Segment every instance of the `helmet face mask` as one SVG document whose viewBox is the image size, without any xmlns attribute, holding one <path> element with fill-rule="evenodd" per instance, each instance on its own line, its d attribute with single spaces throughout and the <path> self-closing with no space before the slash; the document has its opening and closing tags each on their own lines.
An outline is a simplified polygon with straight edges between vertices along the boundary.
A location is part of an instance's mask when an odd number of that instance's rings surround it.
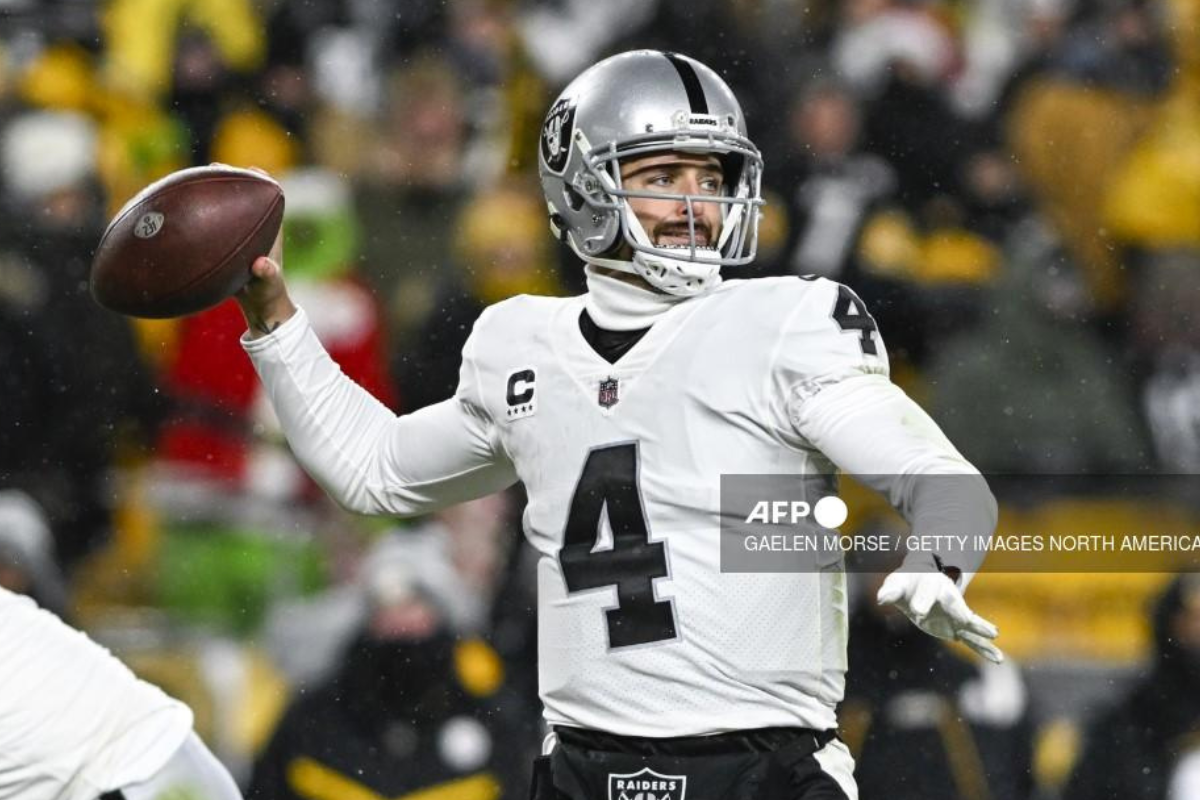
<svg viewBox="0 0 1200 800">
<path fill-rule="evenodd" d="M 711 70 L 690 58 L 653 51 L 637 51 L 607 58 L 578 77 L 552 106 L 542 131 L 538 165 L 554 231 L 586 262 L 638 274 L 659 290 L 684 295 L 700 293 L 719 281 L 719 268 L 745 265 L 753 260 L 757 245 L 757 226 L 761 194 L 762 159 L 747 137 L 741 110 L 729 87 Z M 723 191 L 717 195 L 686 195 L 631 189 L 622 185 L 621 164 L 629 160 L 667 153 L 714 155 L 721 163 L 725 179 Z M 659 245 L 650 239 L 628 202 L 637 198 L 678 201 L 686 206 L 690 242 L 684 245 Z M 718 204 L 722 223 L 716 241 L 703 245 L 696 238 L 694 204 Z"/>
</svg>

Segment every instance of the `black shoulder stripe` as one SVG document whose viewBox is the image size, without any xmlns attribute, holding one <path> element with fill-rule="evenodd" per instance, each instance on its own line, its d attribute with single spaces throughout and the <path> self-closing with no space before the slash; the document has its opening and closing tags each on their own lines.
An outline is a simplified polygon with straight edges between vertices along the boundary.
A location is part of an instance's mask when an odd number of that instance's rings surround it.
<svg viewBox="0 0 1200 800">
<path fill-rule="evenodd" d="M 691 114 L 708 114 L 709 112 L 706 98 L 698 76 L 690 63 L 671 52 L 664 52 L 665 56 L 676 69 L 684 85 L 690 106 Z"/>
</svg>

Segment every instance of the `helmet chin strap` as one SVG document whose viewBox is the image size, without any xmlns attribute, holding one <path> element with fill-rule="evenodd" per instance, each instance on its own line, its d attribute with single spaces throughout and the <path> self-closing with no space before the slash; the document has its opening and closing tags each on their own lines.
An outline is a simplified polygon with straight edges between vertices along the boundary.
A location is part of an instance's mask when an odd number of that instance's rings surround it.
<svg viewBox="0 0 1200 800">
<path fill-rule="evenodd" d="M 720 267 L 716 264 L 707 264 L 672 258 L 636 251 L 633 257 L 633 271 L 653 286 L 672 295 L 687 297 L 699 295 L 710 290 L 721 282 Z"/>
<path fill-rule="evenodd" d="M 701 294 L 719 285 L 722 281 L 718 264 L 702 264 L 680 259 L 663 258 L 652 254 L 635 251 L 632 261 L 591 256 L 580 253 L 571 247 L 586 264 L 635 275 L 641 278 L 655 290 L 678 297 L 689 297 Z"/>
<path fill-rule="evenodd" d="M 721 282 L 719 258 L 719 250 L 709 247 L 696 247 L 696 255 L 712 260 L 692 260 L 684 258 L 675 258 L 661 253 L 661 247 L 653 243 L 626 201 L 621 212 L 624 216 L 626 228 L 636 243 L 646 248 L 655 248 L 660 252 L 650 252 L 635 247 L 630 270 L 643 278 L 652 286 L 666 293 L 682 297 L 696 296 L 713 288 Z"/>
<path fill-rule="evenodd" d="M 678 297 L 689 297 L 701 294 L 719 285 L 722 281 L 719 264 L 698 263 L 686 260 L 669 258 L 635 250 L 631 261 L 591 256 L 580 253 L 572 247 L 580 258 L 590 265 L 639 276 L 656 290 Z"/>
</svg>

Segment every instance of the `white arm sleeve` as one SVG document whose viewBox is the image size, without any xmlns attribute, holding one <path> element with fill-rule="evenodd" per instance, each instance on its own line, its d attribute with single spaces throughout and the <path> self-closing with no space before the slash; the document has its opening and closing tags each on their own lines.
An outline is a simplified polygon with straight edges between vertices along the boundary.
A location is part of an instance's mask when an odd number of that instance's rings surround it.
<svg viewBox="0 0 1200 800">
<path fill-rule="evenodd" d="M 991 537 L 997 521 L 996 501 L 979 472 L 957 451 L 934 422 L 915 402 L 883 375 L 859 375 L 828 386 L 803 401 L 794 400 L 790 411 L 796 431 L 840 468 L 883 494 L 906 518 L 914 532 L 952 532 Z M 987 551 L 979 547 L 956 551 L 944 561 L 962 571 L 963 588 L 981 565 Z M 962 476 L 946 480 L 930 479 L 935 476 Z"/>
<path fill-rule="evenodd" d="M 479 406 L 470 402 L 461 386 L 458 396 L 400 418 L 342 372 L 318 341 L 302 309 L 269 336 L 242 342 L 262 381 L 296 458 L 321 486 L 345 508 L 359 513 L 417 515 L 497 491 L 516 482 L 516 473 L 494 437 L 491 422 Z"/>
</svg>

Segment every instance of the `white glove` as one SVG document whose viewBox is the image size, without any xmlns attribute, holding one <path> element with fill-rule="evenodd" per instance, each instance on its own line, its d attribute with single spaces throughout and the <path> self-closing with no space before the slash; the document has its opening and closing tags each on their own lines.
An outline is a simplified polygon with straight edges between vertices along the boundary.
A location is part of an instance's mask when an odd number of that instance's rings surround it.
<svg viewBox="0 0 1200 800">
<path fill-rule="evenodd" d="M 896 570 L 887 577 L 878 592 L 877 599 L 880 604 L 893 604 L 924 632 L 941 639 L 960 641 L 985 658 L 995 663 L 1003 662 L 1003 653 L 991 642 L 998 634 L 998 629 L 990 622 L 971 611 L 957 586 L 948 576 L 940 572 Z"/>
</svg>

